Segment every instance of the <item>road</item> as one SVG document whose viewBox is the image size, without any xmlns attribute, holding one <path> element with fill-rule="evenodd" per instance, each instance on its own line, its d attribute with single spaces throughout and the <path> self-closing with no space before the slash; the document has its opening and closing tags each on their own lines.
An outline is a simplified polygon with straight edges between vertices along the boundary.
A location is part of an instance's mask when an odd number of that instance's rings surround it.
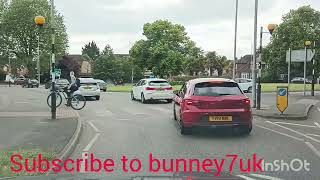
<svg viewBox="0 0 320 180">
<path fill-rule="evenodd" d="M 160 172 L 152 174 L 148 172 L 148 162 L 149 154 L 152 153 L 155 158 L 168 160 L 180 158 L 187 159 L 226 159 L 224 171 L 228 171 L 228 166 L 231 158 L 226 158 L 226 154 L 237 154 L 239 158 L 248 158 L 255 154 L 259 158 L 263 158 L 266 163 L 271 163 L 277 160 L 281 160 L 285 163 L 289 163 L 296 158 L 310 163 L 310 172 L 304 169 L 297 172 L 293 170 L 273 172 L 269 170 L 265 172 L 252 172 L 245 173 L 240 171 L 238 160 L 233 169 L 233 174 L 259 179 L 258 176 L 264 179 L 272 178 L 291 179 L 318 179 L 320 175 L 319 169 L 320 165 L 320 124 L 319 120 L 320 108 L 316 107 L 312 109 L 309 119 L 305 121 L 282 121 L 274 119 L 265 119 L 254 117 L 253 130 L 250 136 L 233 136 L 230 131 L 199 131 L 189 136 L 183 136 L 178 133 L 177 127 L 172 115 L 172 104 L 164 103 L 157 103 L 143 104 L 137 101 L 131 101 L 128 93 L 101 93 L 101 101 L 89 100 L 85 108 L 79 112 L 83 125 L 83 131 L 78 145 L 71 158 L 82 158 L 84 150 L 93 153 L 95 157 L 103 160 L 109 158 L 114 159 L 116 165 L 115 172 L 111 173 L 102 172 L 84 174 L 91 178 L 113 179 L 115 177 L 130 177 L 140 175 L 165 175 L 172 174 Z M 50 112 L 45 101 L 48 92 L 44 89 L 38 89 L 6 88 L 0 87 L 0 114 L 23 117 L 38 115 Z M 137 158 L 141 160 L 143 168 L 139 173 L 124 173 L 120 165 L 120 159 L 124 154 L 130 159 Z M 262 97 L 265 107 L 274 104 L 274 93 L 266 93 Z M 290 98 L 293 100 L 298 99 L 300 94 L 296 93 Z"/>
<path fill-rule="evenodd" d="M 252 157 L 254 153 L 259 158 L 263 158 L 265 163 L 272 163 L 276 160 L 281 160 L 285 163 L 289 163 L 293 160 L 298 159 L 310 163 L 310 170 L 304 169 L 297 172 L 293 170 L 287 171 L 286 167 L 282 171 L 274 172 L 270 171 L 260 172 L 254 172 L 244 173 L 239 170 L 239 161 L 233 168 L 233 174 L 238 175 L 242 175 L 256 179 L 263 177 L 262 179 L 267 179 L 271 177 L 285 179 L 317 179 L 320 175 L 319 169 L 320 165 L 320 126 L 317 118 L 320 114 L 317 108 L 312 109 L 310 119 L 303 121 L 295 121 L 285 122 L 273 119 L 264 119 L 255 117 L 253 130 L 250 136 L 234 136 L 228 131 L 214 131 L 210 132 L 206 131 L 196 132 L 192 135 L 188 136 L 183 136 L 178 133 L 177 127 L 172 115 L 172 104 L 164 103 L 157 103 L 143 104 L 137 101 L 131 101 L 128 93 L 109 93 L 102 93 L 101 101 L 89 101 L 84 109 L 79 112 L 84 125 L 84 129 L 80 141 L 72 157 L 78 158 L 83 156 L 83 152 L 87 151 L 94 154 L 96 158 L 106 159 L 110 158 L 114 159 L 117 167 L 113 173 L 92 173 L 92 177 L 127 177 L 139 175 L 168 175 L 168 173 L 161 172 L 153 174 L 148 173 L 148 160 L 150 152 L 155 158 L 168 160 L 179 158 L 190 159 L 190 158 L 202 160 L 206 158 L 214 159 L 215 158 L 220 159 L 225 158 L 230 164 L 230 158 L 226 158 L 226 154 L 237 154 L 239 159 Z M 141 160 L 143 169 L 137 173 L 123 172 L 120 163 L 120 158 L 124 155 L 130 159 L 137 158 Z M 262 98 L 271 105 L 274 97 L 272 94 L 264 94 Z M 296 169 L 299 164 L 294 162 Z M 226 166 L 223 170 L 227 171 L 229 170 Z"/>
</svg>

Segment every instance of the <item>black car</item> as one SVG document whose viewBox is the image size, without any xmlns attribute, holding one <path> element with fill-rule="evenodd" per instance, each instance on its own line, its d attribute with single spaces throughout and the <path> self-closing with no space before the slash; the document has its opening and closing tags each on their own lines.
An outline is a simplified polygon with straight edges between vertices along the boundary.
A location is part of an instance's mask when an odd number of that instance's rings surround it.
<svg viewBox="0 0 320 180">
<path fill-rule="evenodd" d="M 38 88 L 39 86 L 39 82 L 35 79 L 26 79 L 21 85 L 23 86 L 21 87 L 28 88 Z"/>
</svg>

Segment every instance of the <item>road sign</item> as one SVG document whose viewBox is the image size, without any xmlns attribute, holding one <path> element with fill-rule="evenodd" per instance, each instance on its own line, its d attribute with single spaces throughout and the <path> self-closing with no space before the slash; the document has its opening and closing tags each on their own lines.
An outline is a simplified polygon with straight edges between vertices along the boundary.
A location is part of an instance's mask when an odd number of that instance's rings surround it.
<svg viewBox="0 0 320 180">
<path fill-rule="evenodd" d="M 291 62 L 304 62 L 306 57 L 305 49 L 300 49 L 298 50 L 292 50 L 291 53 Z M 315 54 L 311 49 L 308 49 L 307 52 L 307 62 L 310 62 L 313 58 Z M 290 60 L 290 52 L 291 51 L 287 50 L 286 55 L 286 62 L 289 62 Z"/>
<path fill-rule="evenodd" d="M 61 74 L 61 69 L 54 69 L 55 75 L 55 76 L 59 76 L 60 78 Z"/>
<path fill-rule="evenodd" d="M 279 111 L 280 111 L 282 115 L 283 113 L 287 108 L 288 106 L 288 87 L 286 86 L 278 86 L 277 89 L 277 107 Z"/>
</svg>

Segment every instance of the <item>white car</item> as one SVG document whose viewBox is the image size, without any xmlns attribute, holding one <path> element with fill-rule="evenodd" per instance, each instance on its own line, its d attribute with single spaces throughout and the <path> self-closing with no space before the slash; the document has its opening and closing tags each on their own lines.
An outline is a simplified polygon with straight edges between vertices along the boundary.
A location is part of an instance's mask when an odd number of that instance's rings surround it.
<svg viewBox="0 0 320 180">
<path fill-rule="evenodd" d="M 74 94 L 79 94 L 85 97 L 93 97 L 97 100 L 101 99 L 100 98 L 100 89 L 98 83 L 97 85 L 97 81 L 92 78 L 79 78 L 81 86 L 79 88 Z"/>
<path fill-rule="evenodd" d="M 151 100 L 167 100 L 170 104 L 173 100 L 173 89 L 171 85 L 164 79 L 153 78 L 151 79 L 143 79 L 133 86 L 131 93 L 131 99 L 133 100 L 137 99 L 141 100 L 142 103 L 146 103 L 146 101 Z"/>
<path fill-rule="evenodd" d="M 252 81 L 251 79 L 238 78 L 234 80 L 236 81 L 234 82 L 237 82 L 239 86 L 242 90 L 244 92 L 251 93 L 252 91 L 252 84 L 253 86 Z"/>
</svg>

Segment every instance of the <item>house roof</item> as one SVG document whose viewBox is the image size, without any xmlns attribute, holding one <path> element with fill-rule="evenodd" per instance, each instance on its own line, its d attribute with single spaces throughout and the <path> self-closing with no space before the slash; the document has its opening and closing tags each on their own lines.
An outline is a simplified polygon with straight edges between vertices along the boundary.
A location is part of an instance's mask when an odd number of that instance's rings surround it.
<svg viewBox="0 0 320 180">
<path fill-rule="evenodd" d="M 246 55 L 242 57 L 235 63 L 240 64 L 250 64 L 252 60 L 253 56 L 254 55 Z"/>
</svg>

